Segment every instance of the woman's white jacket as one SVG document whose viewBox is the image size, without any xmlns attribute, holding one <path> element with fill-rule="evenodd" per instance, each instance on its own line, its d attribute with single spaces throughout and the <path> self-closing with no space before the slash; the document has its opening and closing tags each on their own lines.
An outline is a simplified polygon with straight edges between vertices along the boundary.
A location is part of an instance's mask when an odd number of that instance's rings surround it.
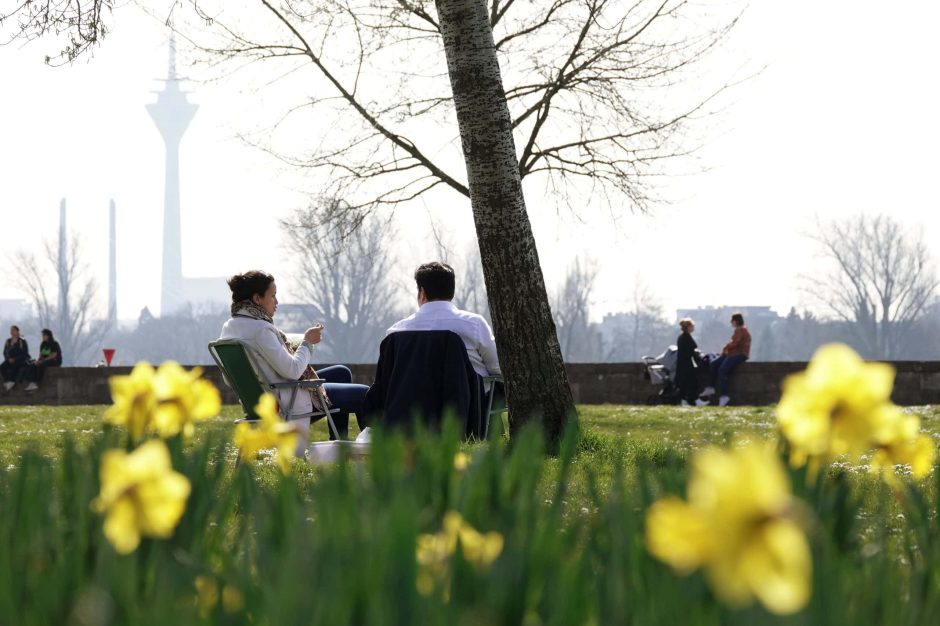
<svg viewBox="0 0 940 626">
<path fill-rule="evenodd" d="M 220 339 L 237 339 L 241 341 L 254 359 L 263 377 L 270 383 L 293 381 L 298 380 L 308 365 L 311 353 L 310 348 L 304 343 L 292 355 L 279 339 L 274 325 L 265 321 L 247 317 L 236 316 L 226 321 L 222 329 Z M 310 413 L 313 409 L 309 393 L 300 391 L 296 394 L 292 414 Z M 283 407 L 289 406 L 291 390 L 279 390 L 278 395 L 279 404 Z"/>
</svg>

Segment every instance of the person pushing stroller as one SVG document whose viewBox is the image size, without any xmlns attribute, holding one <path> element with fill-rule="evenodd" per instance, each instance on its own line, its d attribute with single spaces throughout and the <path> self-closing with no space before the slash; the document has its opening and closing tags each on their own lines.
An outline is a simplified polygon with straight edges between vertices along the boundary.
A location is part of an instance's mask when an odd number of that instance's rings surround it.
<svg viewBox="0 0 940 626">
<path fill-rule="evenodd" d="M 697 370 L 701 360 L 701 356 L 692 334 L 696 328 L 692 319 L 685 318 L 679 321 L 681 333 L 677 340 L 678 353 L 675 374 L 675 383 L 679 390 L 680 402 L 682 406 L 691 406 L 696 402 L 699 387 Z"/>
</svg>

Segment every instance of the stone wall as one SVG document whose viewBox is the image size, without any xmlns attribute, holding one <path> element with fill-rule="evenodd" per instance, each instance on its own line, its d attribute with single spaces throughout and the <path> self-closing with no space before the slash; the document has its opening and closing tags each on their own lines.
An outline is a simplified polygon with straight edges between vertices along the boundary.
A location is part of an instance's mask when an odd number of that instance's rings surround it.
<svg viewBox="0 0 940 626">
<path fill-rule="evenodd" d="M 642 404 L 659 389 L 643 377 L 643 364 L 629 363 L 603 363 L 599 364 L 568 364 L 567 369 L 575 401 L 584 404 Z M 111 403 L 107 379 L 111 375 L 130 373 L 128 366 L 107 368 L 54 368 L 47 370 L 46 377 L 38 391 L 27 393 L 20 384 L 10 392 L 0 391 L 0 404 L 41 404 L 58 405 Z M 763 405 L 775 403 L 779 399 L 781 383 L 787 374 L 805 369 L 805 363 L 789 362 L 748 362 L 739 367 L 732 380 L 731 395 L 735 404 L 750 405 Z M 903 405 L 940 404 L 940 361 L 920 362 L 894 362 L 897 371 L 894 400 Z M 236 404 L 234 394 L 223 384 L 216 366 L 204 367 L 206 377 L 214 382 L 223 393 L 223 403 Z M 370 364 L 350 365 L 355 383 L 370 384 L 376 367 Z"/>
</svg>

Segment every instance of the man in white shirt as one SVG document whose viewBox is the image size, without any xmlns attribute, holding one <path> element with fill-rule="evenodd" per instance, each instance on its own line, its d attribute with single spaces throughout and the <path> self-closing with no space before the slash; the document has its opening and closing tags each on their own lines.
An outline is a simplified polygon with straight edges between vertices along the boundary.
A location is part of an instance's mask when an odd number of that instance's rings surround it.
<svg viewBox="0 0 940 626">
<path fill-rule="evenodd" d="M 419 311 L 410 316 L 397 322 L 388 329 L 387 334 L 403 331 L 438 330 L 450 330 L 460 336 L 466 347 L 470 363 L 479 376 L 501 375 L 493 333 L 485 319 L 480 315 L 458 309 L 452 302 L 455 291 L 455 276 L 453 268 L 442 262 L 432 262 L 419 265 L 414 275 L 418 290 Z"/>
</svg>

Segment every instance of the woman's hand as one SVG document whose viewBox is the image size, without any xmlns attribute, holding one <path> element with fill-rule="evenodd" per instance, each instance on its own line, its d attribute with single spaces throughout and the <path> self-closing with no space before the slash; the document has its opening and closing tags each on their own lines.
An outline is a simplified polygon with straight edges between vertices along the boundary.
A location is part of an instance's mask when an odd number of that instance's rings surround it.
<svg viewBox="0 0 940 626">
<path fill-rule="evenodd" d="M 312 345 L 320 342 L 323 326 L 319 324 L 316 325 L 307 329 L 304 335 L 304 341 Z"/>
</svg>

